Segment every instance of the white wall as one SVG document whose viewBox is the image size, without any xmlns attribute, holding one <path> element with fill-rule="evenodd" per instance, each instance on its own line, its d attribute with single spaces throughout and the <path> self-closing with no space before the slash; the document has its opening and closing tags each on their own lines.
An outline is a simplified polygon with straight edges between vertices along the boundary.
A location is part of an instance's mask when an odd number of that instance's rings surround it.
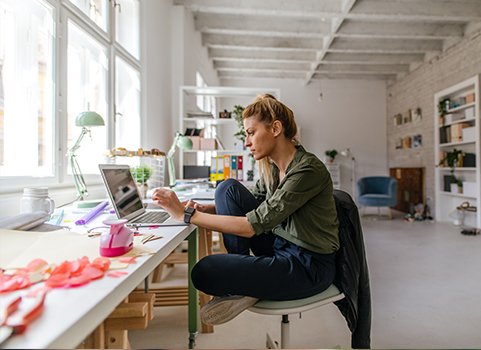
<svg viewBox="0 0 481 350">
<path fill-rule="evenodd" d="M 225 85 L 276 88 L 280 89 L 280 99 L 293 110 L 301 132 L 301 141 L 307 150 L 315 154 L 324 161 L 324 152 L 329 149 L 336 149 L 340 151 L 347 148 L 351 150 L 357 161 L 356 170 L 356 177 L 371 175 L 388 175 L 386 145 L 386 86 L 384 82 L 372 80 L 323 80 L 322 85 L 318 82 L 314 82 L 310 85 L 304 85 L 302 81 L 294 80 L 265 79 L 261 80 L 238 79 L 225 81 Z M 352 194 L 351 170 L 352 166 L 352 160 L 339 156 L 335 159 L 341 163 L 341 188 Z M 319 95 L 322 90 L 323 99 L 319 101 Z"/>
</svg>

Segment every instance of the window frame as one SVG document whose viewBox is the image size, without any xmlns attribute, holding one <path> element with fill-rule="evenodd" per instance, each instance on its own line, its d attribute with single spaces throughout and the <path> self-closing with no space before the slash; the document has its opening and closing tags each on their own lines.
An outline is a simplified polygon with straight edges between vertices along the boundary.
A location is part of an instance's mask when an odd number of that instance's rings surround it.
<svg viewBox="0 0 481 350">
<path fill-rule="evenodd" d="M 67 173 L 68 166 L 67 151 L 67 103 L 68 99 L 67 80 L 68 21 L 70 20 L 83 30 L 101 45 L 107 48 L 108 61 L 107 94 L 107 115 L 103 116 L 105 121 L 106 144 L 109 150 L 114 147 L 115 133 L 115 120 L 114 116 L 116 100 L 115 101 L 116 71 L 116 57 L 120 58 L 129 64 L 133 69 L 137 70 L 142 84 L 143 77 L 141 68 L 142 50 L 139 50 L 139 59 L 136 58 L 115 39 L 115 13 L 116 9 L 114 1 L 109 0 L 108 25 L 107 33 L 75 5 L 68 0 L 41 0 L 52 7 L 52 13 L 55 23 L 55 34 L 53 60 L 55 68 L 53 75 L 54 89 L 53 93 L 54 99 L 53 104 L 54 112 L 53 149 L 53 176 L 36 177 L 32 176 L 18 176 L 12 177 L 0 176 L 0 194 L 15 193 L 27 186 L 47 186 L 53 189 L 69 188 L 74 187 L 73 176 Z M 99 174 L 83 174 L 88 185 L 97 185 L 103 183 Z M 139 118 L 143 119 L 142 92 L 141 90 Z M 141 15 L 139 10 L 139 41 L 141 38 Z M 142 128 L 140 132 L 142 138 Z"/>
</svg>

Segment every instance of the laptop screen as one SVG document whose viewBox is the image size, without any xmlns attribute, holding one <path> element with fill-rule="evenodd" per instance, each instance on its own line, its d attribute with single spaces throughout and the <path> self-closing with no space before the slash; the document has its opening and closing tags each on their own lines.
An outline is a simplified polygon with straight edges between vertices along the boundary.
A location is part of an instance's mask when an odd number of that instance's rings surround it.
<svg viewBox="0 0 481 350">
<path fill-rule="evenodd" d="M 119 218 L 123 218 L 143 208 L 142 200 L 138 192 L 137 186 L 133 179 L 128 166 L 111 166 L 102 167 L 101 165 L 100 169 L 108 191 Z"/>
</svg>

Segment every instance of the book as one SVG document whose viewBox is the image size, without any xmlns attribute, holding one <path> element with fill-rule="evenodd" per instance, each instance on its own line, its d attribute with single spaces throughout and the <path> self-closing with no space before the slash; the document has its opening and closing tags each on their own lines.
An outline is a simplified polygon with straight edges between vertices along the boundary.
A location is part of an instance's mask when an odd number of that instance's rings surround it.
<svg viewBox="0 0 481 350">
<path fill-rule="evenodd" d="M 231 178 L 236 179 L 237 179 L 237 156 L 235 155 L 233 155 L 229 158 L 231 158 L 231 172 L 230 174 Z"/>
<path fill-rule="evenodd" d="M 224 164 L 223 162 L 224 169 L 223 171 L 224 175 L 224 179 L 227 179 L 231 177 L 230 170 L 231 170 L 230 167 L 231 166 L 230 155 L 224 155 Z"/>
<path fill-rule="evenodd" d="M 239 156 L 237 156 L 237 180 L 242 181 L 243 181 L 244 176 L 243 171 L 243 156 L 241 155 Z"/>
</svg>

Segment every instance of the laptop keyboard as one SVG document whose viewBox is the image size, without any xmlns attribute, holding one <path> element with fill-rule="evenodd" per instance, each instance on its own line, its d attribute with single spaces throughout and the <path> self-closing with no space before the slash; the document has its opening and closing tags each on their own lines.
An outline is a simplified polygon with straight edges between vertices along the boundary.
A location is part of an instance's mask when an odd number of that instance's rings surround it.
<svg viewBox="0 0 481 350">
<path fill-rule="evenodd" d="M 154 212 L 148 212 L 141 216 L 130 221 L 130 223 L 162 223 L 169 218 L 169 216 L 167 212 L 161 212 L 158 211 Z"/>
</svg>

